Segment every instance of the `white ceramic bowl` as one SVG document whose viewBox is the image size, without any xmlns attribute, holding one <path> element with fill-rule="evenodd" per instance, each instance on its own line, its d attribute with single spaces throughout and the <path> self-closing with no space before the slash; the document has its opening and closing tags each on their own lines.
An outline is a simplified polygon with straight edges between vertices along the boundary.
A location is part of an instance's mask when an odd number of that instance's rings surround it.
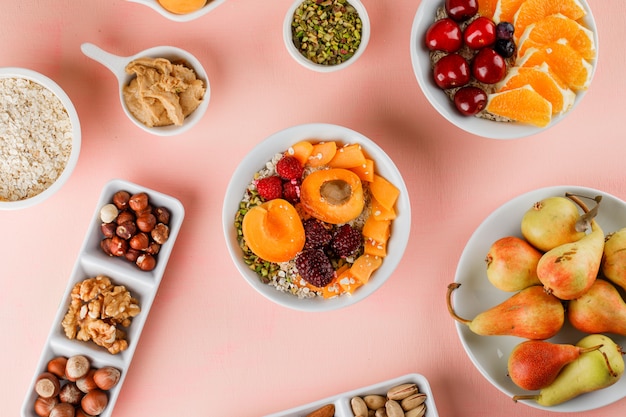
<svg viewBox="0 0 626 417">
<path fill-rule="evenodd" d="M 30 385 L 25 397 L 21 412 L 21 417 L 37 417 L 33 408 L 37 395 L 34 390 L 37 377 L 44 371 L 49 360 L 57 356 L 67 357 L 79 354 L 87 356 L 91 361 L 94 367 L 113 366 L 121 371 L 121 378 L 117 385 L 108 392 L 108 406 L 99 416 L 108 417 L 114 415 L 113 410 L 122 387 L 145 323 L 150 311 L 184 218 L 184 207 L 177 199 L 147 188 L 123 180 L 115 179 L 106 184 L 96 205 L 85 237 L 55 317 L 51 318 L 52 324 L 47 340 L 43 348 Z M 141 311 L 127 328 L 128 349 L 113 355 L 90 341 L 86 342 L 75 339 L 70 340 L 66 337 L 61 324 L 70 303 L 72 290 L 76 283 L 101 274 L 109 277 L 114 284 L 125 286 L 134 298 L 138 300 Z M 99 246 L 102 239 L 100 213 L 101 207 L 111 202 L 114 193 L 120 190 L 125 190 L 132 194 L 146 191 L 153 207 L 166 207 L 171 213 L 169 239 L 162 245 L 157 257 L 157 267 L 151 271 L 142 271 L 137 267 L 124 259 L 105 255 Z"/>
<path fill-rule="evenodd" d="M 127 1 L 144 5 L 154 10 L 163 16 L 170 20 L 178 22 L 187 22 L 196 19 L 205 15 L 226 1 L 227 0 L 211 0 L 203 7 L 195 12 L 184 14 L 177 14 L 170 12 L 161 6 L 157 0 L 127 0 Z"/>
<path fill-rule="evenodd" d="M 298 417 L 307 415 L 327 404 L 334 404 L 335 408 L 335 417 L 354 417 L 349 400 L 356 396 L 377 395 L 385 396 L 389 389 L 402 384 L 409 383 L 416 384 L 420 393 L 426 394 L 426 408 L 425 417 L 438 417 L 438 413 L 430 386 L 428 381 L 423 375 L 414 373 L 388 380 L 379 383 L 349 391 L 281 412 L 265 416 L 268 417 Z"/>
<path fill-rule="evenodd" d="M 513 139 L 525 137 L 541 132 L 555 125 L 571 114 L 584 97 L 586 92 L 582 91 L 577 93 L 573 106 L 566 113 L 553 117 L 547 127 L 537 127 L 532 125 L 520 123 L 502 123 L 474 117 L 463 116 L 457 111 L 452 102 L 444 92 L 434 83 L 429 52 L 425 44 L 425 35 L 428 28 L 434 21 L 437 9 L 444 4 L 443 0 L 423 0 L 418 7 L 412 26 L 410 44 L 410 51 L 413 69 L 419 85 L 425 96 L 436 110 L 447 120 L 459 128 L 475 135 L 493 139 Z M 596 57 L 592 62 L 592 79 L 596 69 L 598 58 L 599 48 L 597 32 L 595 21 L 590 8 L 585 0 L 580 0 L 587 13 L 583 21 L 586 27 L 593 32 L 596 49 Z"/>
<path fill-rule="evenodd" d="M 362 33 L 361 42 L 355 54 L 349 59 L 337 65 L 322 65 L 313 62 L 300 53 L 294 44 L 292 37 L 292 31 L 291 24 L 293 20 L 294 12 L 303 1 L 301 0 L 296 0 L 288 10 L 285 16 L 283 24 L 283 39 L 287 50 L 292 57 L 301 65 L 311 70 L 319 72 L 333 72 L 347 67 L 355 63 L 364 52 L 369 42 L 371 30 L 370 20 L 365 7 L 360 0 L 349 0 L 349 3 L 355 8 L 358 13 L 362 23 Z"/>
<path fill-rule="evenodd" d="M 67 181 L 75 168 L 80 153 L 81 143 L 81 129 L 79 119 L 73 103 L 61 87 L 51 79 L 39 73 L 29 69 L 9 67 L 7 68 L 0 68 L 0 79 L 7 78 L 22 78 L 38 84 L 53 92 L 55 96 L 59 99 L 67 112 L 72 126 L 72 137 L 71 152 L 64 168 L 54 183 L 38 194 L 29 198 L 15 201 L 2 201 L 0 198 L 0 210 L 11 210 L 20 209 L 36 205 L 47 199 L 57 192 Z M 0 181 L 5 181 L 1 177 Z"/>
<path fill-rule="evenodd" d="M 151 134 L 158 136 L 172 136 L 182 134 L 197 124 L 205 114 L 209 104 L 211 92 L 208 76 L 200 61 L 192 54 L 179 48 L 171 46 L 159 46 L 147 49 L 131 56 L 124 57 L 115 55 L 103 50 L 95 45 L 90 43 L 81 44 L 81 50 L 85 55 L 98 62 L 110 70 L 115 76 L 118 82 L 118 91 L 120 103 L 127 117 L 139 128 Z M 130 83 L 134 76 L 125 72 L 126 66 L 132 61 L 141 57 L 160 58 L 165 58 L 171 61 L 183 61 L 196 73 L 196 77 L 204 82 L 206 91 L 200 105 L 184 119 L 183 124 L 179 126 L 173 125 L 149 127 L 135 118 L 129 110 L 123 96 L 123 88 Z"/>
<path fill-rule="evenodd" d="M 616 231 L 626 226 L 626 203 L 615 197 L 599 190 L 576 186 L 555 186 L 528 192 L 509 201 L 489 215 L 471 236 L 461 256 L 456 272 L 455 281 L 462 284 L 453 294 L 453 302 L 456 312 L 462 317 L 471 319 L 481 312 L 500 303 L 513 294 L 494 288 L 486 277 L 485 257 L 492 243 L 501 237 L 512 235 L 521 237 L 520 226 L 523 215 L 535 202 L 551 196 L 564 196 L 566 192 L 592 197 L 603 195 L 596 220 L 606 234 Z M 530 393 L 516 386 L 507 375 L 507 361 L 512 348 L 525 339 L 509 336 L 480 336 L 471 332 L 467 326 L 457 322 L 456 327 L 462 343 L 470 359 L 483 376 L 504 394 L 510 397 L 519 394 Z M 626 379 L 623 378 L 614 385 L 596 392 L 586 394 L 559 405 L 551 407 L 543 407 L 532 401 L 519 401 L 517 406 L 522 407 L 526 405 L 536 408 L 561 412 L 580 412 L 599 408 L 626 397 Z M 549 341 L 561 343 L 575 344 L 585 335 L 571 327 L 566 321 L 565 327 Z M 618 345 L 626 346 L 626 337 L 622 336 L 609 335 Z"/>
<path fill-rule="evenodd" d="M 341 308 L 357 303 L 373 293 L 389 279 L 402 258 L 409 237 L 411 221 L 411 212 L 408 192 L 402 176 L 393 162 L 378 145 L 360 133 L 341 126 L 320 123 L 299 125 L 277 132 L 260 143 L 247 154 L 236 169 L 229 183 L 224 200 L 222 215 L 223 228 L 229 252 L 236 267 L 247 282 L 264 297 L 280 305 L 297 310 L 308 311 L 327 311 Z M 377 172 L 396 186 L 401 191 L 396 206 L 397 217 L 392 223 L 391 236 L 388 243 L 388 253 L 379 269 L 374 272 L 369 282 L 356 290 L 352 296 L 345 295 L 328 299 L 320 297 L 300 299 L 296 296 L 279 291 L 275 287 L 261 282 L 258 275 L 245 264 L 237 238 L 237 232 L 234 226 L 234 220 L 244 193 L 255 173 L 261 169 L 275 154 L 283 152 L 300 140 L 322 141 L 327 140 L 337 140 L 343 143 L 359 143 L 365 151 L 375 162 Z"/>
</svg>

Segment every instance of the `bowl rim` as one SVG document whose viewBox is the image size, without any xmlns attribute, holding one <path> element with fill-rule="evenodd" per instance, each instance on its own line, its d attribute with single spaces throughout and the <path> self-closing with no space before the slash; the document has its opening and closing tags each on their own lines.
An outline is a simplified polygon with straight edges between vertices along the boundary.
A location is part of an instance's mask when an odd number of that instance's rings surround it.
<svg viewBox="0 0 626 417">
<path fill-rule="evenodd" d="M 276 132 L 267 137 L 246 154 L 234 171 L 227 187 L 222 208 L 222 223 L 224 236 L 231 259 L 240 274 L 248 284 L 267 299 L 282 306 L 296 310 L 314 312 L 331 311 L 357 303 L 372 294 L 390 278 L 402 259 L 410 236 L 411 210 L 408 192 L 400 171 L 387 154 L 374 142 L 362 134 L 346 127 L 325 123 L 310 123 L 292 126 Z M 396 204 L 398 216 L 392 223 L 392 237 L 389 241 L 387 256 L 368 284 L 361 287 L 351 296 L 346 295 L 327 299 L 316 298 L 301 299 L 294 295 L 284 293 L 270 285 L 262 283 L 257 274 L 244 264 L 233 222 L 246 186 L 256 172 L 275 154 L 286 150 L 291 145 L 306 139 L 329 140 L 335 139 L 348 143 L 359 143 L 378 164 L 377 171 L 400 189 L 400 196 Z M 381 279 L 376 279 L 378 273 Z"/>
<path fill-rule="evenodd" d="M 0 69 L 0 78 L 20 78 L 29 80 L 38 84 L 53 92 L 61 102 L 65 108 L 69 116 L 72 127 L 72 149 L 67 162 L 63 170 L 57 179 L 49 187 L 38 194 L 32 197 L 25 199 L 13 201 L 0 201 L 0 210 L 16 210 L 34 206 L 48 199 L 60 189 L 66 183 L 73 172 L 77 164 L 80 152 L 82 139 L 80 121 L 74 105 L 67 93 L 53 80 L 43 74 L 31 69 L 18 67 L 5 67 Z"/>
<path fill-rule="evenodd" d="M 170 12 L 159 4 L 158 0 L 126 0 L 126 1 L 143 5 L 152 9 L 164 17 L 172 21 L 179 22 L 189 22 L 205 15 L 225 2 L 227 0 L 209 0 L 205 6 L 194 12 L 183 14 L 177 14 Z"/>
<path fill-rule="evenodd" d="M 434 84 L 428 51 L 423 40 L 426 30 L 434 20 L 435 14 L 438 6 L 443 4 L 442 0 L 424 0 L 418 6 L 411 29 L 410 48 L 410 53 L 413 71 L 419 86 L 428 101 L 443 118 L 458 128 L 474 135 L 490 139 L 507 140 L 528 137 L 545 131 L 555 126 L 572 113 L 583 99 L 591 87 L 597 69 L 600 51 L 599 46 L 598 32 L 594 17 L 587 0 L 579 0 L 587 14 L 582 20 L 593 33 L 596 50 L 596 56 L 591 62 L 591 72 L 589 86 L 586 90 L 577 92 L 574 104 L 565 114 L 553 116 L 551 122 L 545 127 L 539 127 L 515 122 L 509 123 L 500 123 L 476 117 L 468 117 L 460 115 L 453 107 L 451 100 Z"/>
<path fill-rule="evenodd" d="M 297 62 L 304 67 L 311 70 L 322 73 L 334 72 L 345 68 L 351 65 L 357 61 L 365 51 L 369 42 L 371 30 L 371 24 L 367 10 L 360 0 L 347 0 L 357 10 L 362 23 L 362 33 L 361 42 L 355 54 L 349 59 L 337 65 L 323 65 L 312 62 L 300 53 L 293 43 L 292 38 L 291 24 L 295 10 L 305 0 L 295 0 L 288 9 L 283 21 L 283 42 L 290 56 Z"/>
</svg>

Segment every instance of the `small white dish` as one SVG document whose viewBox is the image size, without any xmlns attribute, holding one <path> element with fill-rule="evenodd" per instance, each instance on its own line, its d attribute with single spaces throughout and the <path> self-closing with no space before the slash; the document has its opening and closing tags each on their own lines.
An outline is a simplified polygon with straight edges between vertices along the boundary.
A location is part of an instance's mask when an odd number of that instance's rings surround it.
<svg viewBox="0 0 626 417">
<path fill-rule="evenodd" d="M 448 121 L 459 128 L 469 133 L 491 139 L 515 139 L 530 136 L 544 131 L 560 122 L 574 111 L 585 95 L 586 91 L 577 92 L 573 106 L 564 114 L 552 117 L 552 121 L 545 128 L 516 122 L 511 123 L 497 122 L 471 116 L 464 116 L 459 113 L 450 99 L 434 82 L 429 52 L 425 44 L 425 35 L 427 30 L 434 21 L 438 7 L 443 6 L 443 0 L 423 0 L 418 7 L 412 26 L 410 42 L 410 51 L 413 70 L 422 91 L 433 107 Z M 595 21 L 590 8 L 585 0 L 580 1 L 587 13 L 583 21 L 585 26 L 593 32 L 596 49 L 596 57 L 592 62 L 592 80 L 597 66 L 599 49 L 598 38 Z"/>
<path fill-rule="evenodd" d="M 369 42 L 371 30 L 371 26 L 367 10 L 360 0 L 349 0 L 348 2 L 355 8 L 358 13 L 362 23 L 362 29 L 361 42 L 357 50 L 351 58 L 337 65 L 325 65 L 314 63 L 303 55 L 294 45 L 291 25 L 292 23 L 294 14 L 299 5 L 304 1 L 300 0 L 295 0 L 286 13 L 283 23 L 283 39 L 287 50 L 294 60 L 304 67 L 311 70 L 324 73 L 337 71 L 345 68 L 355 63 L 364 52 Z"/>
<path fill-rule="evenodd" d="M 596 218 L 598 223 L 607 234 L 626 226 L 626 203 L 614 196 L 598 190 L 577 186 L 554 186 L 540 189 L 523 194 L 507 202 L 490 214 L 475 231 L 467 243 L 457 266 L 455 281 L 462 284 L 452 295 L 455 309 L 460 316 L 471 319 L 481 312 L 504 301 L 513 294 L 496 289 L 486 278 L 486 268 L 484 260 L 492 243 L 502 237 L 511 235 L 521 237 L 520 226 L 523 215 L 534 203 L 551 196 L 564 196 L 566 192 L 592 197 L 602 195 L 602 201 Z M 457 331 L 464 348 L 474 365 L 486 379 L 508 397 L 530 393 L 516 386 L 507 375 L 507 363 L 511 350 L 524 339 L 510 336 L 480 336 L 471 332 L 467 326 L 456 322 Z M 594 392 L 586 394 L 559 405 L 551 407 L 543 407 L 532 401 L 519 401 L 517 406 L 523 407 L 523 405 L 555 412 L 582 412 L 602 407 L 626 397 L 626 379 L 623 378 L 613 386 Z M 571 327 L 566 321 L 565 327 L 549 341 L 560 343 L 576 344 L 585 335 Z M 626 337 L 609 335 L 618 345 L 626 346 Z"/>
<path fill-rule="evenodd" d="M 198 123 L 206 112 L 210 99 L 211 91 L 208 76 L 200 61 L 192 54 L 179 48 L 171 46 L 159 46 L 147 49 L 134 55 L 125 57 L 112 54 L 90 43 L 82 43 L 81 50 L 85 55 L 106 67 L 115 75 L 119 87 L 118 92 L 121 105 L 128 118 L 137 126 L 143 130 L 156 136 L 172 136 L 182 134 Z M 133 116 L 129 111 L 123 96 L 123 88 L 131 82 L 133 76 L 125 71 L 126 66 L 132 61 L 141 57 L 160 58 L 165 58 L 171 61 L 182 61 L 195 71 L 197 78 L 204 81 L 206 90 L 201 104 L 188 116 L 184 120 L 181 126 L 174 125 L 154 127 L 148 127 Z"/>
<path fill-rule="evenodd" d="M 390 389 L 401 384 L 410 383 L 416 384 L 420 393 L 426 394 L 426 408 L 425 417 L 438 417 L 438 413 L 430 385 L 427 379 L 422 374 L 413 373 L 368 386 L 349 391 L 304 405 L 280 412 L 268 415 L 265 417 L 299 417 L 307 415 L 327 404 L 335 404 L 335 417 L 354 417 L 351 407 L 350 400 L 357 395 L 361 397 L 372 394 L 385 396 Z"/>
<path fill-rule="evenodd" d="M 29 198 L 15 201 L 4 201 L 0 199 L 0 210 L 15 210 L 33 206 L 40 203 L 49 198 L 59 190 L 67 181 L 71 175 L 78 161 L 81 147 L 81 127 L 77 112 L 71 100 L 65 92 L 56 82 L 40 73 L 29 69 L 12 67 L 0 68 L 0 79 L 9 78 L 22 78 L 38 84 L 53 92 L 60 101 L 66 110 L 72 126 L 72 148 L 67 162 L 63 170 L 56 180 L 49 187 L 38 194 Z"/>
<path fill-rule="evenodd" d="M 389 279 L 401 260 L 409 239 L 411 222 L 411 211 L 408 192 L 403 179 L 397 167 L 385 152 L 374 142 L 360 133 L 338 125 L 315 123 L 294 126 L 275 133 L 260 143 L 245 156 L 236 169 L 229 183 L 224 200 L 222 214 L 223 229 L 228 250 L 235 265 L 243 277 L 258 293 L 277 304 L 297 310 L 316 312 L 334 310 L 352 305 L 364 299 L 373 293 Z M 352 296 L 344 295 L 327 299 L 319 297 L 301 299 L 294 295 L 277 290 L 274 286 L 261 282 L 259 275 L 244 262 L 242 251 L 238 244 L 237 231 L 234 225 L 235 218 L 246 189 L 256 172 L 263 168 L 274 155 L 285 151 L 292 145 L 301 140 L 323 141 L 328 140 L 336 140 L 345 144 L 358 143 L 375 162 L 376 172 L 395 185 L 401 192 L 396 204 L 397 217 L 391 224 L 391 236 L 388 243 L 388 254 L 384 259 L 381 266 L 373 274 L 369 282 L 356 290 Z"/>
<path fill-rule="evenodd" d="M 57 356 L 67 357 L 79 354 L 87 356 L 94 367 L 113 366 L 121 371 L 121 378 L 118 384 L 108 392 L 108 404 L 101 417 L 112 417 L 114 407 L 133 357 L 135 350 L 155 297 L 184 218 L 184 207 L 177 199 L 127 181 L 116 179 L 106 184 L 98 201 L 84 240 L 70 277 L 62 300 L 52 322 L 52 326 L 38 363 L 31 383 L 25 397 L 21 412 L 21 417 L 37 417 L 33 408 L 37 395 L 33 389 L 38 375 L 45 371 L 49 360 Z M 111 201 L 114 193 L 120 190 L 125 190 L 132 194 L 145 191 L 154 207 L 165 207 L 171 212 L 169 238 L 162 246 L 157 256 L 157 267 L 153 270 L 146 273 L 124 259 L 106 256 L 99 247 L 102 239 L 100 213 L 100 208 Z M 138 299 L 141 311 L 133 320 L 127 331 L 128 348 L 115 355 L 90 341 L 86 342 L 67 338 L 61 324 L 70 303 L 72 289 L 77 283 L 100 274 L 108 276 L 115 285 L 124 285 L 130 292 L 132 296 Z"/>
<path fill-rule="evenodd" d="M 161 6 L 157 0 L 125 0 L 129 2 L 141 4 L 154 10 L 163 16 L 170 20 L 178 22 L 186 22 L 194 20 L 205 15 L 226 1 L 227 0 L 209 0 L 205 6 L 195 12 L 184 14 L 177 14 L 170 12 Z"/>
</svg>

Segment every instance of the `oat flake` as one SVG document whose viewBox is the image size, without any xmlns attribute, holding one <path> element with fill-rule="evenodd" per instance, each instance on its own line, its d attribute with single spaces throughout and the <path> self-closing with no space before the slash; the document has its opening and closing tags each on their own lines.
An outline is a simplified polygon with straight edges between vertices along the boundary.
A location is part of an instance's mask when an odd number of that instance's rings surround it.
<svg viewBox="0 0 626 417">
<path fill-rule="evenodd" d="M 52 91 L 35 82 L 22 78 L 0 78 L 0 201 L 17 201 L 33 197 L 41 193 L 57 180 L 68 162 L 72 148 L 72 126 L 68 113 L 59 99 Z"/>
</svg>

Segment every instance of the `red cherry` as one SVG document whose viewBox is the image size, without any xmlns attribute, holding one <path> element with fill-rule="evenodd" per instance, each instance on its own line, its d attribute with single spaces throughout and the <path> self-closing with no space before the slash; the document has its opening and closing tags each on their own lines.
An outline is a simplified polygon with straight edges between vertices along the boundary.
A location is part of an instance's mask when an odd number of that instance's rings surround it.
<svg viewBox="0 0 626 417">
<path fill-rule="evenodd" d="M 454 96 L 454 103 L 459 112 L 467 116 L 472 116 L 478 113 L 484 109 L 487 103 L 487 94 L 481 88 L 473 86 L 465 86 L 459 89 L 458 89 Z"/>
<path fill-rule="evenodd" d="M 439 50 L 450 53 L 455 52 L 462 46 L 462 32 L 457 22 L 449 18 L 445 18 L 433 23 L 427 30 L 425 39 L 427 48 L 432 51 Z"/>
<path fill-rule="evenodd" d="M 455 53 L 452 53 L 441 57 L 434 66 L 433 72 L 435 83 L 442 89 L 446 89 L 463 86 L 470 80 L 470 67 L 465 58 Z"/>
<path fill-rule="evenodd" d="M 491 19 L 481 16 L 470 23 L 466 28 L 464 32 L 464 40 L 467 46 L 473 49 L 479 49 L 493 44 L 496 39 L 496 25 Z"/>
<path fill-rule="evenodd" d="M 478 11 L 478 0 L 445 0 L 445 9 L 448 15 L 453 19 L 457 21 L 463 21 L 475 15 Z"/>
<path fill-rule="evenodd" d="M 480 50 L 473 59 L 472 68 L 472 75 L 479 81 L 488 84 L 493 84 L 502 80 L 506 74 L 506 63 L 503 57 L 497 53 L 492 47 L 487 47 Z"/>
</svg>

